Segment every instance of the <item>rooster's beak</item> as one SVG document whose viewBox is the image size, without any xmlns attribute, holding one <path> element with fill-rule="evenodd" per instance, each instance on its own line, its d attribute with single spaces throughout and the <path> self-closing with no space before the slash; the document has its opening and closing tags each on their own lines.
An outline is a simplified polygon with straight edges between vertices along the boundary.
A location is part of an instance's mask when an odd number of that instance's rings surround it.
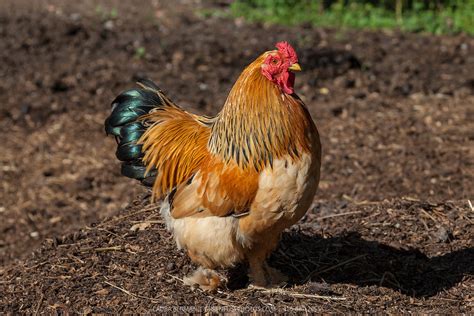
<svg viewBox="0 0 474 316">
<path fill-rule="evenodd" d="M 292 64 L 288 69 L 289 69 L 289 70 L 294 72 L 296 71 L 300 71 L 302 70 L 300 65 L 297 63 Z"/>
</svg>

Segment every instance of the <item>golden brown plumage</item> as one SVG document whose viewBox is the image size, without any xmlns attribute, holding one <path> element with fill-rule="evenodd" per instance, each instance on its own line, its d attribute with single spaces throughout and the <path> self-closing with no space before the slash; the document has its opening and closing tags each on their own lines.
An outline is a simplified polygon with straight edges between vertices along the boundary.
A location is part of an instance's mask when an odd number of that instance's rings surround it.
<svg viewBox="0 0 474 316">
<path fill-rule="evenodd" d="M 191 283 L 196 282 L 206 289 L 215 288 L 217 275 L 211 269 L 231 266 L 243 260 L 249 261 L 251 281 L 257 285 L 266 286 L 279 280 L 275 271 L 266 265 L 265 259 L 276 246 L 281 232 L 301 218 L 309 207 L 318 185 L 321 156 L 318 132 L 304 104 L 293 92 L 294 75 L 287 70 L 298 70 L 297 57 L 290 45 L 278 43 L 278 50 L 264 53 L 248 66 L 236 81 L 220 113 L 214 118 L 201 117 L 186 112 L 171 102 L 158 89 L 154 92 L 160 96 L 161 105 L 139 119 L 147 128 L 137 143 L 142 144 L 142 160 L 148 171 L 156 171 L 156 179 L 153 186 L 153 196 L 163 200 L 162 213 L 174 234 L 178 246 L 186 249 L 192 260 L 204 267 L 187 280 Z"/>
<path fill-rule="evenodd" d="M 191 115 L 177 107 L 171 106 L 165 106 L 142 117 L 150 126 L 139 141 L 139 143 L 143 143 L 143 149 L 144 155 L 143 160 L 147 167 L 147 172 L 152 168 L 158 169 L 158 175 L 153 188 L 154 197 L 160 198 L 167 193 L 177 185 L 185 181 L 202 165 L 203 161 L 209 157 L 207 149 L 207 145 L 210 133 L 210 129 L 202 124 Z"/>
</svg>

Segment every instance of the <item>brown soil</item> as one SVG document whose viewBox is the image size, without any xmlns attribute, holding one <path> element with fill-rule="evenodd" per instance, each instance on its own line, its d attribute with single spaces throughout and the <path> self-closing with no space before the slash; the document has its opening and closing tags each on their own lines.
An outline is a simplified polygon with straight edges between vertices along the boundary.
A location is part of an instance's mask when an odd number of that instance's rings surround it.
<svg viewBox="0 0 474 316">
<path fill-rule="evenodd" d="M 216 17 L 202 18 L 197 9 L 185 4 L 164 5 L 156 1 L 7 1 L 0 3 L 0 131 L 3 135 L 0 162 L 0 310 L 10 312 L 87 312 L 162 311 L 175 306 L 194 307 L 201 311 L 222 310 L 286 310 L 342 312 L 368 311 L 454 313 L 474 313 L 474 212 L 467 199 L 473 199 L 474 127 L 474 38 L 463 35 L 445 36 L 318 29 L 307 26 L 292 28 L 254 24 Z M 176 249 L 145 189 L 120 175 L 113 140 L 105 137 L 102 124 L 110 109 L 110 100 L 140 77 L 152 77 L 179 104 L 196 113 L 214 114 L 220 109 L 234 80 L 247 63 L 279 40 L 288 40 L 297 48 L 304 71 L 298 76 L 296 90 L 307 104 L 319 128 L 323 145 L 322 181 L 312 209 L 299 224 L 284 233 L 282 243 L 269 262 L 292 277 L 287 287 L 276 292 L 246 289 L 245 267 L 221 272 L 229 277 L 226 287 L 212 294 L 184 287 L 180 279 L 194 268 L 185 255 Z M 145 222 L 141 230 L 130 230 L 136 224 Z"/>
</svg>

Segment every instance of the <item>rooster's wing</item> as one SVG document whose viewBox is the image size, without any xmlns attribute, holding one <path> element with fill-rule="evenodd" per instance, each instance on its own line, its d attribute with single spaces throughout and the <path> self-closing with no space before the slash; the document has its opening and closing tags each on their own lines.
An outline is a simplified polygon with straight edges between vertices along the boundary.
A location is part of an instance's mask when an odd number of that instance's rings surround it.
<svg viewBox="0 0 474 316">
<path fill-rule="evenodd" d="M 220 158 L 210 153 L 208 147 L 213 119 L 189 113 L 172 103 L 161 91 L 155 90 L 165 102 L 140 118 L 146 130 L 137 143 L 142 146 L 143 156 L 142 160 L 147 170 L 156 172 L 156 179 L 153 186 L 154 197 L 159 199 L 167 197 L 171 207 L 171 213 L 174 218 L 181 218 L 191 216 L 221 216 L 236 215 L 244 213 L 248 210 L 256 194 L 258 186 L 258 173 L 252 169 L 243 169 L 232 162 L 225 162 Z"/>
</svg>

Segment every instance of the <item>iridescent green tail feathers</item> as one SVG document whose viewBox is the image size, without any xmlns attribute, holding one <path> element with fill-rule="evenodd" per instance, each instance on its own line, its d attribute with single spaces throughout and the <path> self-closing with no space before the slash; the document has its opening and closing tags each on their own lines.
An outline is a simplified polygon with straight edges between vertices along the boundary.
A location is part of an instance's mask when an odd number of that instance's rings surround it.
<svg viewBox="0 0 474 316">
<path fill-rule="evenodd" d="M 139 180 L 144 184 L 151 186 L 156 175 L 156 170 L 152 170 L 146 173 L 146 168 L 142 161 L 143 154 L 141 145 L 137 144 L 138 141 L 147 128 L 139 118 L 154 109 L 158 108 L 164 104 L 162 93 L 158 87 L 150 80 L 145 79 L 138 81 L 139 88 L 128 90 L 116 97 L 112 104 L 112 112 L 109 117 L 105 120 L 105 130 L 107 134 L 114 135 L 118 143 L 116 154 L 117 157 L 122 163 L 121 173 L 125 176 Z"/>
</svg>

